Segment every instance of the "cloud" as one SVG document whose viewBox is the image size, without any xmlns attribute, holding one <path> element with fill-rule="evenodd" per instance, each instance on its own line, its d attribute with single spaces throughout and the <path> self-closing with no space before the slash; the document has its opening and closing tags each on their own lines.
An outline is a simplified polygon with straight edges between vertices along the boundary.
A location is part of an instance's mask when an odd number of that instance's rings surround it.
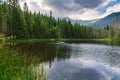
<svg viewBox="0 0 120 80">
<path fill-rule="evenodd" d="M 78 19 L 86 20 L 99 18 L 101 15 L 102 14 L 98 14 L 100 13 L 94 10 L 89 9 L 85 9 L 84 12 L 84 13 L 79 14 L 79 13 L 75 15 L 73 14 L 68 16 L 73 19 L 77 19 L 80 20 Z"/>
<path fill-rule="evenodd" d="M 92 9 L 97 7 L 103 3 L 105 1 L 103 0 L 44 0 L 43 2 L 44 4 L 54 8 L 57 9 L 59 9 L 64 10 L 64 9 L 69 11 L 74 10 L 79 10 L 81 8 L 88 8 Z"/>
<path fill-rule="evenodd" d="M 84 8 L 95 8 L 102 4 L 104 1 L 105 0 L 74 0 L 75 3 L 83 7 Z"/>
<path fill-rule="evenodd" d="M 116 2 L 118 0 L 106 0 L 102 5 L 102 6 L 106 6 L 107 5 L 111 2 Z"/>
<path fill-rule="evenodd" d="M 23 9 L 24 3 L 26 2 L 28 6 L 28 9 L 33 12 L 40 12 L 44 14 L 48 14 L 49 13 L 48 8 L 50 10 L 52 9 L 50 9 L 45 6 L 43 8 L 42 0 L 20 0 L 19 2 L 22 9 Z"/>
<path fill-rule="evenodd" d="M 106 11 L 102 17 L 104 17 L 114 12 L 120 12 L 120 3 L 118 3 L 112 6 L 108 7 Z"/>
<path fill-rule="evenodd" d="M 49 14 L 49 11 L 52 10 L 53 12 L 53 16 L 58 17 L 69 17 L 73 19 L 85 19 L 83 20 L 87 19 L 87 20 L 99 18 L 104 15 L 106 14 L 101 14 L 100 15 L 99 11 L 97 11 L 98 8 L 107 6 L 110 3 L 114 1 L 118 1 L 116 0 L 21 0 L 20 3 L 22 7 L 23 5 L 24 4 L 22 3 L 27 2 L 29 9 L 30 10 L 33 12 L 39 12 L 39 11 L 44 14 Z M 108 12 L 105 13 L 107 14 Z"/>
<path fill-rule="evenodd" d="M 43 2 L 44 6 L 48 6 L 52 8 L 53 11 L 57 12 L 61 11 L 60 12 L 65 14 L 66 12 L 66 14 L 69 13 L 69 14 L 72 13 L 80 13 L 78 14 L 83 13 L 85 8 L 88 9 L 94 9 L 103 3 L 104 3 L 104 0 L 44 0 Z"/>
</svg>

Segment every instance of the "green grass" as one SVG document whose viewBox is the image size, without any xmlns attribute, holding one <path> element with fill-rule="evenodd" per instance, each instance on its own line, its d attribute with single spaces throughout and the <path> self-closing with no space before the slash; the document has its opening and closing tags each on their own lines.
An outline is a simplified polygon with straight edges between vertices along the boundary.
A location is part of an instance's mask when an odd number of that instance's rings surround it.
<svg viewBox="0 0 120 80">
<path fill-rule="evenodd" d="M 6 39 L 5 42 L 17 42 L 15 43 L 24 42 L 42 42 L 45 41 L 43 42 L 53 41 L 57 41 L 57 39 L 13 39 L 9 40 L 11 39 Z"/>
<path fill-rule="evenodd" d="M 113 37 L 113 44 L 118 45 L 120 45 L 120 38 L 118 37 Z"/>
<path fill-rule="evenodd" d="M 104 43 L 111 44 L 111 39 L 107 38 L 103 39 L 60 39 L 59 41 L 74 42 L 80 42 L 93 43 Z"/>
<path fill-rule="evenodd" d="M 107 41 L 111 39 L 65 39 L 61 38 L 63 39 L 13 39 L 9 40 L 11 39 L 6 39 L 6 42 L 36 42 L 49 41 Z"/>
<path fill-rule="evenodd" d="M 33 58 L 32 56 L 32 59 L 27 58 L 27 55 L 22 55 L 18 53 L 15 52 L 15 51 L 8 49 L 0 49 L 0 80 L 38 80 L 36 79 L 41 80 L 45 80 L 45 76 L 44 69 L 43 65 L 39 66 L 37 64 L 37 58 Z"/>
<path fill-rule="evenodd" d="M 5 42 L 19 43 L 23 42 L 27 43 L 25 42 L 51 42 L 58 41 L 71 42 L 79 42 L 77 43 L 81 42 L 92 43 L 99 43 L 103 44 L 101 43 L 106 44 L 112 45 L 110 44 L 115 45 L 120 45 L 120 38 L 115 38 L 111 39 L 111 38 L 97 39 L 66 39 L 62 38 L 60 39 L 13 39 L 9 40 L 11 39 L 6 39 Z"/>
<path fill-rule="evenodd" d="M 5 41 L 5 39 L 4 38 L 0 38 L 0 43 L 4 43 Z"/>
</svg>

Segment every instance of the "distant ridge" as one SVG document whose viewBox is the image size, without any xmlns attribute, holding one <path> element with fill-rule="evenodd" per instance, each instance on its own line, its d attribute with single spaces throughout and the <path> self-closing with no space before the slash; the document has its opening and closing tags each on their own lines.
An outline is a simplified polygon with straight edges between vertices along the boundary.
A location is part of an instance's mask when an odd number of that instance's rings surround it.
<svg viewBox="0 0 120 80">
<path fill-rule="evenodd" d="M 120 19 L 120 12 L 115 12 L 117 13 L 113 13 L 103 18 L 102 18 L 90 26 L 97 27 L 104 27 L 108 25 L 111 25 L 113 23 L 115 23 L 113 22 L 117 19 L 115 18 Z M 120 23 L 120 22 L 119 21 L 119 23 Z"/>
<path fill-rule="evenodd" d="M 78 23 L 82 25 L 90 26 L 93 27 L 97 27 L 102 28 L 108 25 L 110 25 L 114 22 L 116 18 L 120 19 L 120 12 L 117 12 L 113 13 L 105 17 L 100 19 L 90 20 L 72 20 L 71 18 L 65 17 L 66 20 L 70 20 L 73 24 L 77 22 Z M 119 23 L 120 23 L 120 22 L 119 21 Z"/>
</svg>

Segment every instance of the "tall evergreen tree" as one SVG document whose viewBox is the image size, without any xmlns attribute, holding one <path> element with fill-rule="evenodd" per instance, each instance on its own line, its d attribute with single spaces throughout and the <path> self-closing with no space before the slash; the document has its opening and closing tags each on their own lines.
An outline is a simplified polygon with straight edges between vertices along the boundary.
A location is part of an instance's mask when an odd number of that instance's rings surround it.
<svg viewBox="0 0 120 80">
<path fill-rule="evenodd" d="M 4 18 L 3 8 L 1 4 L 0 5 L 0 34 L 3 34 L 3 30 Z"/>
<path fill-rule="evenodd" d="M 28 12 L 28 6 L 26 2 L 25 1 L 23 8 L 25 12 Z"/>
</svg>

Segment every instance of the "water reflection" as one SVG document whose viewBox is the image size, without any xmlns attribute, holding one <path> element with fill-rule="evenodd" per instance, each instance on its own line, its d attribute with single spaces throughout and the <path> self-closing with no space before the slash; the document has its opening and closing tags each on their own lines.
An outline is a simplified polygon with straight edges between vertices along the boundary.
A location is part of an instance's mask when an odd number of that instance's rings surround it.
<svg viewBox="0 0 120 80">
<path fill-rule="evenodd" d="M 93 60 L 87 60 L 79 58 L 73 59 L 75 58 L 71 58 L 71 59 L 64 61 L 55 61 L 54 60 L 53 65 L 51 69 L 48 67 L 46 67 L 47 72 L 48 76 L 47 74 L 47 80 L 58 80 L 59 77 L 62 80 L 66 79 L 67 80 L 120 80 L 120 73 L 119 73 L 113 70 L 117 70 L 115 68 L 111 68 L 109 65 L 105 65 L 102 63 L 97 62 Z"/>
<path fill-rule="evenodd" d="M 120 46 L 114 46 L 101 44 L 85 43 L 65 43 L 61 42 L 53 43 L 49 42 L 45 43 L 43 42 L 41 43 L 22 43 L 12 44 L 7 44 L 7 48 L 9 45 L 9 48 L 13 49 L 21 53 L 28 54 L 32 56 L 35 56 L 39 58 L 39 63 L 43 63 L 46 65 L 47 79 L 48 80 L 58 80 L 59 78 L 62 80 L 66 79 L 69 80 L 120 80 Z"/>
<path fill-rule="evenodd" d="M 107 52 L 104 54 L 106 63 L 109 63 L 113 68 L 115 66 L 120 68 L 120 63 L 119 65 L 120 61 L 120 47 L 118 46 L 111 46 L 110 49 L 107 49 Z"/>
<path fill-rule="evenodd" d="M 54 44 L 47 42 L 49 43 L 16 43 L 18 44 L 14 43 L 9 43 L 4 46 L 7 47 L 5 46 L 9 47 L 11 49 L 16 50 L 18 52 L 24 54 L 22 53 L 27 54 L 30 56 L 35 56 L 39 57 L 41 63 L 42 62 L 47 63 L 47 62 L 51 64 L 54 60 L 56 57 L 58 61 L 59 60 L 63 60 L 71 58 L 70 57 L 70 48 L 66 46 L 61 46 Z"/>
</svg>

